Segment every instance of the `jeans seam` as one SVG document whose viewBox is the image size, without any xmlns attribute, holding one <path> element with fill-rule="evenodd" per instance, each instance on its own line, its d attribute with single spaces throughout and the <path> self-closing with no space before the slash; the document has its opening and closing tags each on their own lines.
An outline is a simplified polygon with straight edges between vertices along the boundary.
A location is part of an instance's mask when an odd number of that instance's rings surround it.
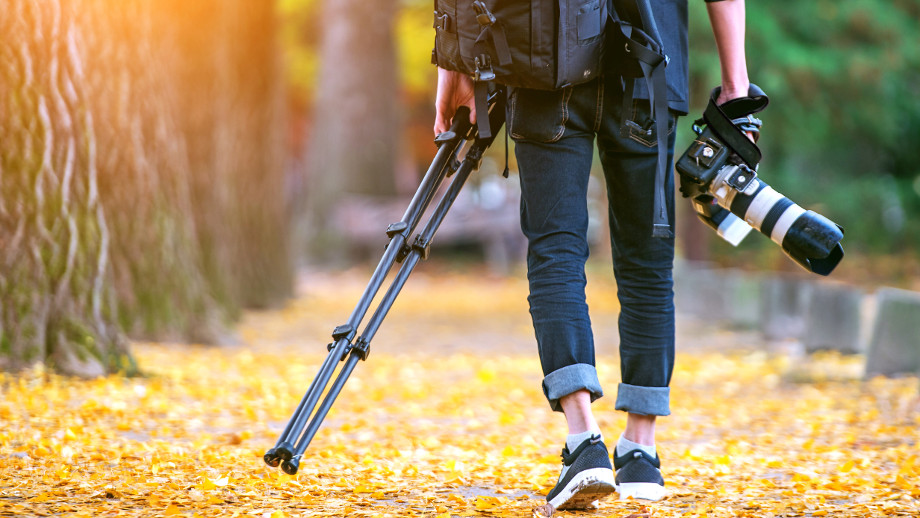
<svg viewBox="0 0 920 518">
<path fill-rule="evenodd" d="M 604 95 L 605 81 L 597 81 L 598 91 L 595 110 L 595 123 L 593 129 L 595 133 L 599 132 L 602 120 L 602 111 Z"/>
<path fill-rule="evenodd" d="M 514 118 L 517 108 L 516 106 L 517 102 L 517 94 L 515 90 L 511 88 L 510 101 L 510 116 L 506 122 L 511 138 L 517 138 L 519 137 L 512 126 Z"/>
<path fill-rule="evenodd" d="M 562 110 L 563 114 L 559 132 L 554 136 L 551 142 L 555 142 L 559 140 L 564 133 L 566 124 L 567 124 L 569 118 L 568 111 L 568 104 L 572 94 L 574 90 L 574 86 L 565 88 L 563 93 Z"/>
</svg>

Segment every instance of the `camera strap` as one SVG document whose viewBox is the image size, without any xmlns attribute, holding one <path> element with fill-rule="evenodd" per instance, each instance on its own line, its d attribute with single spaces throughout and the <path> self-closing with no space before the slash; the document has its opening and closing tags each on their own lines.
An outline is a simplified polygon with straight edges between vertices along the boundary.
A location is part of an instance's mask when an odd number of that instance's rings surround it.
<svg viewBox="0 0 920 518">
<path fill-rule="evenodd" d="M 703 120 L 714 133 L 751 169 L 756 169 L 762 157 L 761 151 L 744 133 L 738 126 L 735 121 L 761 111 L 767 107 L 769 100 L 761 88 L 754 84 L 750 84 L 747 96 L 728 101 L 719 106 L 716 101 L 721 91 L 721 87 L 717 87 L 712 90 L 709 102 L 703 114 Z"/>
</svg>

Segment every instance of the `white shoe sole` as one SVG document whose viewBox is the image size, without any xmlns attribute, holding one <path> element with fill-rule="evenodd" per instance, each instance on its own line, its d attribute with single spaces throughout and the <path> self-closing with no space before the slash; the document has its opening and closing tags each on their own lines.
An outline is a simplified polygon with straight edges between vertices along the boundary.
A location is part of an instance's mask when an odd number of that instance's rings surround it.
<svg viewBox="0 0 920 518">
<path fill-rule="evenodd" d="M 613 470 L 604 468 L 594 468 L 577 473 L 561 492 L 548 502 L 555 509 L 561 510 L 570 509 L 586 509 L 594 502 L 616 491 L 616 487 Z"/>
<path fill-rule="evenodd" d="M 636 482 L 634 483 L 625 483 L 617 485 L 617 490 L 620 500 L 631 498 L 644 500 L 657 501 L 663 499 L 667 493 L 665 487 L 656 483 L 648 483 Z"/>
</svg>

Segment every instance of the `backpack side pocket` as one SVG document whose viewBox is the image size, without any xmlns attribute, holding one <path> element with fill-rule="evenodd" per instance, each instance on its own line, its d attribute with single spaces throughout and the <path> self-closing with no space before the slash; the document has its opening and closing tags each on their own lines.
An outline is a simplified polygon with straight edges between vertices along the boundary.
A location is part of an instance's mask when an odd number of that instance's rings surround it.
<svg viewBox="0 0 920 518">
<path fill-rule="evenodd" d="M 457 0 L 435 0 L 434 25 L 436 32 L 435 47 L 437 63 L 441 68 L 463 71 L 458 34 Z"/>
</svg>

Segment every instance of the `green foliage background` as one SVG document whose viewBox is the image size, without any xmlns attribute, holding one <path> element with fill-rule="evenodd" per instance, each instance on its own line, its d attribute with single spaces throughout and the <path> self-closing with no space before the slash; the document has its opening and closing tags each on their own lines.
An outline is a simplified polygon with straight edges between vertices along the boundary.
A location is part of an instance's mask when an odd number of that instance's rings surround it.
<svg viewBox="0 0 920 518">
<path fill-rule="evenodd" d="M 748 2 L 747 51 L 751 79 L 767 91 L 772 103 L 762 115 L 765 129 L 760 143 L 765 156 L 759 173 L 767 182 L 801 205 L 819 211 L 846 228 L 845 249 L 869 253 L 891 253 L 920 250 L 920 32 L 920 1 L 823 0 L 814 2 Z M 708 88 L 719 83 L 717 56 L 702 2 L 691 2 L 691 80 L 695 114 L 702 110 Z M 771 246 L 763 240 L 747 239 L 746 246 Z"/>
<path fill-rule="evenodd" d="M 920 252 L 920 0 L 820 0 L 812 2 L 776 1 L 747 3 L 747 53 L 751 80 L 767 91 L 772 103 L 762 115 L 765 124 L 760 144 L 765 153 L 760 172 L 763 179 L 801 205 L 824 214 L 846 228 L 845 246 L 848 252 L 877 253 Z M 429 62 L 433 39 L 431 0 L 404 0 L 396 26 L 406 101 L 416 107 L 433 105 L 436 72 Z M 321 36 L 321 0 L 278 0 L 285 21 L 284 40 L 287 46 L 292 97 L 302 106 L 308 106 L 317 67 L 315 48 Z M 701 112 L 710 89 L 720 82 L 717 56 L 703 0 L 690 0 L 691 82 L 692 114 L 681 121 L 677 152 L 690 140 L 690 121 Z M 434 112 L 407 108 L 413 123 L 430 127 Z M 742 249 L 774 249 L 767 240 L 751 237 L 742 244 Z M 729 252 L 730 248 L 714 241 L 715 253 Z"/>
</svg>

